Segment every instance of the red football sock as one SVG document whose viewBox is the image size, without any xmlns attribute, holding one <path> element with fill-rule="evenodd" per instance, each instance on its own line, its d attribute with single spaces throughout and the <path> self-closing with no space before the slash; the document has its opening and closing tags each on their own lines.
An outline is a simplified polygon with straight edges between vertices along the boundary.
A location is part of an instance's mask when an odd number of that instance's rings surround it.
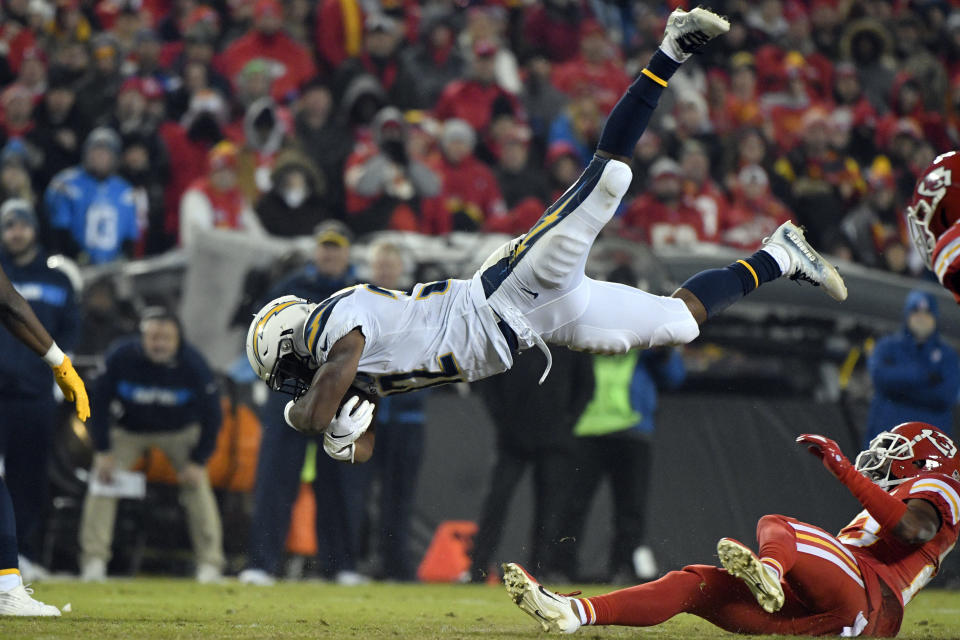
<svg viewBox="0 0 960 640">
<path fill-rule="evenodd" d="M 700 590 L 703 578 L 696 573 L 684 570 L 671 572 L 656 581 L 612 592 L 604 595 L 579 599 L 586 618 L 586 624 L 637 626 L 651 626 L 659 624 L 689 609 L 702 598 Z M 584 620 L 583 612 L 580 619 Z"/>
<path fill-rule="evenodd" d="M 761 518 L 758 522 L 756 535 L 759 545 L 759 555 L 761 561 L 777 570 L 782 580 L 796 563 L 797 553 L 797 545 L 795 531 L 784 517 L 775 515 L 768 515 Z"/>
</svg>

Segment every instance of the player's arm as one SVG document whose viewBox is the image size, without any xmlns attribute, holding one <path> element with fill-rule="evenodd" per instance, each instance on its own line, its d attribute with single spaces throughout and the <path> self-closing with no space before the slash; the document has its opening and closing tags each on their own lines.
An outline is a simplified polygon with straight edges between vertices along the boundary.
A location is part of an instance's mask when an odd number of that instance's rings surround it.
<svg viewBox="0 0 960 640">
<path fill-rule="evenodd" d="M 89 403 L 84 383 L 73 367 L 70 360 L 57 345 L 36 316 L 27 302 L 16 290 L 1 268 L 0 270 L 0 322 L 25 345 L 43 358 L 54 371 L 56 381 L 68 401 L 75 403 L 78 417 L 84 422 L 89 415 Z"/>
<path fill-rule="evenodd" d="M 307 392 L 291 406 L 287 414 L 288 422 L 297 430 L 304 434 L 313 435 L 323 433 L 337 413 L 340 403 L 356 376 L 365 340 L 364 336 L 358 329 L 354 329 L 335 343 L 330 349 L 327 359 L 318 369 Z"/>
<path fill-rule="evenodd" d="M 932 539 L 938 532 L 942 523 L 938 510 L 927 500 L 914 498 L 905 501 L 907 506 L 906 510 L 891 532 L 896 537 L 907 544 L 923 544 Z"/>
<path fill-rule="evenodd" d="M 925 500 L 917 499 L 902 500 L 892 495 L 857 471 L 835 441 L 819 435 L 803 434 L 797 438 L 797 442 L 806 445 L 811 453 L 820 458 L 826 468 L 845 485 L 880 526 L 881 530 L 909 544 L 921 544 L 930 540 L 937 534 L 941 524 L 939 515 L 935 507 Z"/>
</svg>

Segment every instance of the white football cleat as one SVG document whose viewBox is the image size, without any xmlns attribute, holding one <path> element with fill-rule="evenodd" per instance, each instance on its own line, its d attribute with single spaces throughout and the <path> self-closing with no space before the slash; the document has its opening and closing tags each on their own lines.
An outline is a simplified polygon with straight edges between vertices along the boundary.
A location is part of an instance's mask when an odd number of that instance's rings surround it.
<svg viewBox="0 0 960 640">
<path fill-rule="evenodd" d="M 541 585 L 517 563 L 507 563 L 502 565 L 504 572 L 504 583 L 508 593 L 518 607 L 537 621 L 545 631 L 554 631 L 570 634 L 578 630 L 581 625 L 580 617 L 572 610 L 571 598 L 548 590 Z"/>
<path fill-rule="evenodd" d="M 733 576 L 742 580 L 766 612 L 773 613 L 777 611 L 783 606 L 785 598 L 782 586 L 765 567 L 757 556 L 747 547 L 741 543 L 731 538 L 722 538 L 717 545 L 717 550 L 720 561 L 724 568 Z"/>
<path fill-rule="evenodd" d="M 764 245 L 776 245 L 786 250 L 790 260 L 789 271 L 783 274 L 792 280 L 801 280 L 824 288 L 829 296 L 838 301 L 847 299 L 847 290 L 844 282 L 838 271 L 815 250 L 805 238 L 804 231 L 789 220 L 780 226 L 771 236 L 763 240 Z"/>
<path fill-rule="evenodd" d="M 40 602 L 32 597 L 33 589 L 20 585 L 8 591 L 0 592 L 0 615 L 15 616 L 55 617 L 62 615 L 57 607 Z"/>
<path fill-rule="evenodd" d="M 659 47 L 670 57 L 678 62 L 683 62 L 700 49 L 712 39 L 729 31 L 730 27 L 729 21 L 707 9 L 698 7 L 688 12 L 678 8 L 673 11 L 668 18 L 664 37 Z"/>
</svg>

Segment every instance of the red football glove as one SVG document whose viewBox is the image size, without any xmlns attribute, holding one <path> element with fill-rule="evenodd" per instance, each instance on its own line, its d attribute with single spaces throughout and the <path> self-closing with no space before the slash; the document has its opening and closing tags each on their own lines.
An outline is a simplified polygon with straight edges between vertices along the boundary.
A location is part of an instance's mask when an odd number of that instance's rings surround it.
<svg viewBox="0 0 960 640">
<path fill-rule="evenodd" d="M 795 440 L 799 443 L 808 445 L 808 450 L 821 459 L 825 467 L 844 484 L 880 525 L 883 530 L 891 532 L 903 516 L 907 508 L 906 503 L 894 497 L 863 475 L 857 472 L 853 464 L 847 459 L 836 442 L 823 436 L 811 434 L 803 434 Z"/>
<path fill-rule="evenodd" d="M 836 442 L 821 435 L 809 434 L 803 434 L 796 438 L 796 442 L 808 445 L 808 450 L 814 455 L 820 458 L 826 468 L 836 477 L 841 480 L 846 480 L 853 466 L 849 459 L 844 455 Z"/>
</svg>

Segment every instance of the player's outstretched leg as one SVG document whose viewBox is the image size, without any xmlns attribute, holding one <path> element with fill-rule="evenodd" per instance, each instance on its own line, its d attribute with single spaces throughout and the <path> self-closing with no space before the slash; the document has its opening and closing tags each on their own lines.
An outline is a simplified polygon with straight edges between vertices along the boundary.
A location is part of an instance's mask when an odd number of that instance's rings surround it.
<svg viewBox="0 0 960 640">
<path fill-rule="evenodd" d="M 697 322 L 701 324 L 707 319 L 717 314 L 763 284 L 783 276 L 822 287 L 831 298 L 841 302 L 847 298 L 847 289 L 837 270 L 812 247 L 806 239 L 801 228 L 789 221 L 779 227 L 773 235 L 765 239 L 763 248 L 748 258 L 737 261 L 723 269 L 715 269 L 701 272 L 687 280 L 673 296 L 684 300 Z"/>
<path fill-rule="evenodd" d="M 783 589 L 780 581 L 782 575 L 771 561 L 764 562 L 745 545 L 731 538 L 722 538 L 717 545 L 718 556 L 723 567 L 733 576 L 742 580 L 764 610 L 771 614 L 782 608 L 785 598 Z"/>
<path fill-rule="evenodd" d="M 0 478 L 0 616 L 59 616 L 60 612 L 56 607 L 39 602 L 31 597 L 32 591 L 23 585 L 18 568 L 18 555 L 13 505 L 4 482 Z"/>
</svg>

